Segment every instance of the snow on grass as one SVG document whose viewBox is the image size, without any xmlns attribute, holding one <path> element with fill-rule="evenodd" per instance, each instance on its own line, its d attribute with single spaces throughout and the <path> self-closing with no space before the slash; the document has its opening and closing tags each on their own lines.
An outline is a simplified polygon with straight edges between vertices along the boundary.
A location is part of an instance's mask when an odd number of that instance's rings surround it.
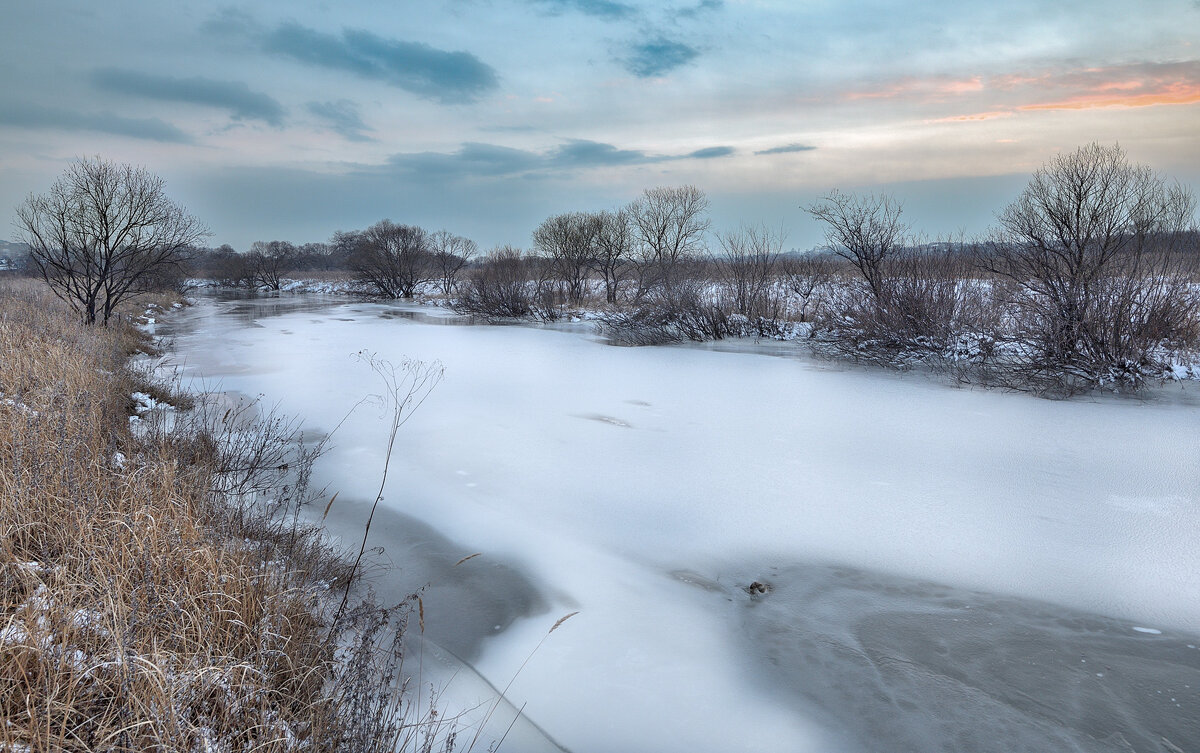
<svg viewBox="0 0 1200 753">
<path fill-rule="evenodd" d="M 148 394 L 140 391 L 136 391 L 131 394 L 131 398 L 136 402 L 135 410 L 138 415 L 142 414 L 152 410 L 170 408 L 168 404 L 158 401 Z"/>
</svg>

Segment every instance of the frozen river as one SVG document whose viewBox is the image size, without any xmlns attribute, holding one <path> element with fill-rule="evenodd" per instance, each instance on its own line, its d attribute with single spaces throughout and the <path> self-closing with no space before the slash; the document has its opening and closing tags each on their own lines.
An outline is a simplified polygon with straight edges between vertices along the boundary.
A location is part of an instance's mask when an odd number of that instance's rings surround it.
<svg viewBox="0 0 1200 753">
<path fill-rule="evenodd" d="M 426 583 L 428 658 L 447 707 L 477 705 L 506 684 L 559 616 L 578 611 L 539 647 L 506 694 L 525 713 L 503 750 L 637 751 L 1192 751 L 1200 748 L 1200 389 L 1167 388 L 1143 400 L 1105 398 L 1063 401 L 953 387 L 923 377 L 839 368 L 783 346 L 617 348 L 605 344 L 589 327 L 467 326 L 437 310 L 300 297 L 221 301 L 208 298 L 174 316 L 169 328 L 186 375 L 226 391 L 262 396 L 315 431 L 329 430 L 382 383 L 355 353 L 441 362 L 446 377 L 399 433 L 384 505 L 371 539 L 394 569 L 373 576 L 383 594 L 398 596 Z M 353 542 L 379 485 L 390 417 L 364 404 L 341 427 L 315 475 L 338 496 L 330 526 Z"/>
</svg>

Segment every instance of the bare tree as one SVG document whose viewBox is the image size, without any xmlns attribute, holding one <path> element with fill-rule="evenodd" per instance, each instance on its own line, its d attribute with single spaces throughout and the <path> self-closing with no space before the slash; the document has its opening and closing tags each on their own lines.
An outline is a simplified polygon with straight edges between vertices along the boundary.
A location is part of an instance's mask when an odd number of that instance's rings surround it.
<svg viewBox="0 0 1200 753">
<path fill-rule="evenodd" d="M 835 262 L 829 254 L 809 252 L 797 258 L 786 258 L 781 262 L 783 283 L 798 304 L 799 321 L 806 322 L 813 320 L 822 310 L 831 292 Z"/>
<path fill-rule="evenodd" d="M 439 285 L 444 295 L 448 296 L 452 294 L 461 270 L 478 254 L 478 248 L 475 242 L 465 237 L 453 234 L 446 230 L 440 230 L 430 235 L 433 265 L 439 277 Z"/>
<path fill-rule="evenodd" d="M 368 228 L 357 236 L 349 264 L 361 282 L 368 283 L 382 296 L 412 298 L 418 286 L 435 279 L 428 234 L 421 227 L 397 224 L 385 219 Z"/>
<path fill-rule="evenodd" d="M 339 230 L 332 235 L 329 242 L 331 262 L 335 267 L 349 268 L 351 260 L 362 238 L 362 231 L 343 231 Z"/>
<path fill-rule="evenodd" d="M 964 304 L 970 291 L 953 273 L 951 244 L 941 242 L 928 246 L 916 243 L 902 217 L 902 206 L 887 194 L 859 196 L 835 191 L 808 207 L 807 211 L 826 225 L 826 238 L 833 254 L 849 262 L 860 277 L 859 282 L 834 286 L 816 322 L 815 340 L 843 354 L 892 366 L 907 367 L 916 364 L 941 365 L 968 323 L 964 319 Z"/>
<path fill-rule="evenodd" d="M 580 212 L 574 212 L 553 216 L 542 222 L 533 232 L 534 247 L 549 258 L 553 276 L 565 287 L 567 300 L 576 305 L 582 298 L 596 240 L 601 228 L 601 221 L 597 215 Z"/>
<path fill-rule="evenodd" d="M 330 244 L 319 242 L 308 242 L 297 246 L 294 262 L 294 269 L 309 271 L 330 271 L 336 268 L 335 259 L 333 255 L 333 249 Z"/>
<path fill-rule="evenodd" d="M 257 241 L 252 244 L 247 260 L 254 276 L 255 283 L 273 291 L 280 291 L 285 274 L 294 269 L 299 251 L 292 243 L 285 241 L 273 241 L 267 242 Z"/>
<path fill-rule="evenodd" d="M 676 187 L 659 187 L 647 190 L 627 207 L 638 243 L 637 264 L 640 297 L 656 284 L 669 284 L 676 273 L 679 265 L 687 256 L 701 252 L 710 223 L 706 215 L 709 203 L 705 193 L 693 185 Z"/>
<path fill-rule="evenodd" d="M 591 269 L 601 276 L 605 287 L 606 303 L 615 304 L 621 280 L 633 249 L 634 238 L 630 215 L 627 210 L 623 209 L 615 212 L 609 211 L 601 212 L 596 215 L 599 225 L 593 248 L 594 253 L 590 263 Z"/>
<path fill-rule="evenodd" d="M 223 244 L 219 247 L 211 250 L 201 258 L 202 266 L 202 273 L 222 284 L 231 287 L 253 287 L 255 280 L 255 274 L 247 254 L 238 253 L 230 244 Z"/>
<path fill-rule="evenodd" d="M 1107 384 L 1136 388 L 1146 377 L 1163 375 L 1173 348 L 1195 346 L 1199 305 L 1195 291 L 1176 266 L 1177 256 L 1192 235 L 1196 197 L 1183 186 L 1168 183 L 1147 166 L 1131 163 L 1119 145 L 1105 146 L 1093 143 L 1053 158 L 1037 171 L 1023 192 L 999 217 L 1000 233 L 986 268 L 1010 283 L 1010 299 L 1018 324 L 1013 344 L 1024 352 L 1019 367 L 1023 377 L 1036 386 L 1068 392 Z"/>
<path fill-rule="evenodd" d="M 72 164 L 44 196 L 30 195 L 17 210 L 17 227 L 41 276 L 58 296 L 72 305 L 88 324 L 107 323 L 117 305 L 129 295 L 146 290 L 154 275 L 164 268 L 178 265 L 190 255 L 193 244 L 208 234 L 199 221 L 165 196 L 163 179 L 142 169 L 97 158 L 80 160 Z"/>
<path fill-rule="evenodd" d="M 737 230 L 724 233 L 718 237 L 724 254 L 717 260 L 718 273 L 732 299 L 734 312 L 749 317 L 762 317 L 775 318 L 779 313 L 779 292 L 773 288 L 779 280 L 776 273 L 784 237 L 782 231 L 776 232 L 764 226 L 744 226 Z"/>
<path fill-rule="evenodd" d="M 858 196 L 835 190 L 805 209 L 814 218 L 824 223 L 826 240 L 834 253 L 850 262 L 861 273 L 877 300 L 883 297 L 884 262 L 905 244 L 910 228 L 902 219 L 902 206 L 887 194 Z"/>
</svg>

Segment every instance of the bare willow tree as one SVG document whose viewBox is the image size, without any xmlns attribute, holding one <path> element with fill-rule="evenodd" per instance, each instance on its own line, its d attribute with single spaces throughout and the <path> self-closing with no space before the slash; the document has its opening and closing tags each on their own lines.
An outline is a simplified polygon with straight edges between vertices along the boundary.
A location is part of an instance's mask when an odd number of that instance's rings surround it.
<svg viewBox="0 0 1200 753">
<path fill-rule="evenodd" d="M 217 248 L 203 251 L 194 258 L 191 264 L 195 274 L 213 279 L 223 286 L 234 287 L 248 287 L 254 285 L 254 273 L 246 254 L 238 253 L 230 244 L 223 244 Z"/>
<path fill-rule="evenodd" d="M 688 257 L 702 252 L 710 222 L 706 215 L 710 204 L 704 192 L 694 186 L 688 185 L 676 187 L 658 187 L 647 190 L 627 207 L 638 246 L 636 266 L 639 280 L 639 298 L 656 285 L 669 285 L 677 275 L 680 264 Z"/>
<path fill-rule="evenodd" d="M 1200 303 L 1194 288 L 1178 266 L 1178 254 L 1191 241 L 1197 200 L 1190 190 L 1162 179 L 1149 166 L 1132 163 L 1119 145 L 1106 146 L 1093 143 L 1051 159 L 1037 171 L 1019 197 L 999 215 L 1000 231 L 987 268 L 1010 284 L 1010 300 L 1017 324 L 1012 340 L 1022 356 L 1016 365 L 1023 380 L 1037 387 L 1068 392 L 1110 384 L 1121 387 L 1137 387 L 1145 378 L 1163 376 L 1176 349 L 1195 347 L 1200 336 Z"/>
<path fill-rule="evenodd" d="M 902 220 L 903 206 L 886 194 L 853 195 L 835 190 L 806 208 L 807 212 L 825 225 L 825 238 L 834 254 L 847 260 L 859 271 L 877 299 L 882 295 L 885 262 L 904 246 L 910 227 Z"/>
<path fill-rule="evenodd" d="M 108 323 L 114 310 L 125 297 L 146 290 L 162 271 L 177 266 L 192 254 L 193 244 L 209 234 L 202 224 L 164 194 L 164 180 L 142 168 L 96 158 L 78 160 L 70 166 L 45 195 L 30 195 L 17 210 L 16 224 L 22 241 L 28 244 L 34 264 L 55 294 L 73 306 L 87 324 Z"/>
<path fill-rule="evenodd" d="M 281 289 L 285 274 L 291 272 L 295 267 L 299 252 L 295 245 L 286 241 L 255 241 L 247 255 L 247 261 L 252 271 L 255 283 L 270 290 L 277 291 Z"/>
<path fill-rule="evenodd" d="M 615 211 L 604 211 L 595 215 L 599 224 L 594 246 L 594 254 L 590 263 L 592 270 L 599 274 L 604 283 L 606 302 L 610 304 L 616 304 L 620 284 L 630 259 L 634 242 L 634 237 L 630 214 L 626 209 Z"/>
<path fill-rule="evenodd" d="M 564 286 L 569 303 L 577 304 L 582 299 L 590 265 L 594 256 L 594 247 L 601 228 L 601 221 L 597 215 L 583 212 L 572 212 L 553 216 L 545 220 L 533 231 L 532 238 L 535 249 L 548 257 L 553 277 Z"/>
<path fill-rule="evenodd" d="M 435 279 L 435 275 L 428 233 L 418 226 L 397 224 L 385 219 L 366 229 L 353 238 L 354 247 L 350 257 L 350 267 L 360 281 L 373 287 L 380 295 L 393 298 L 412 298 L 418 286 Z"/>
<path fill-rule="evenodd" d="M 784 239 L 783 230 L 775 231 L 765 226 L 744 225 L 739 230 L 722 233 L 719 238 L 723 253 L 717 260 L 717 267 L 720 278 L 732 300 L 734 312 L 749 317 L 777 318 L 781 312 L 781 293 L 776 284 L 780 282 L 777 272 Z"/>
<path fill-rule="evenodd" d="M 477 244 L 472 240 L 452 233 L 446 230 L 440 230 L 430 235 L 430 244 L 433 266 L 437 274 L 439 287 L 444 295 L 450 296 L 454 289 L 460 273 L 478 253 Z"/>
</svg>

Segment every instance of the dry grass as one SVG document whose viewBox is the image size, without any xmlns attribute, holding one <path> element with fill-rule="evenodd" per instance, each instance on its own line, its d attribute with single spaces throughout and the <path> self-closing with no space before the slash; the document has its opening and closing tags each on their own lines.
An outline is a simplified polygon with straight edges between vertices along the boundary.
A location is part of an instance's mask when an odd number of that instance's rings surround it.
<svg viewBox="0 0 1200 753">
<path fill-rule="evenodd" d="M 169 431 L 131 432 L 128 414 L 130 390 L 136 388 L 124 366 L 127 354 L 145 342 L 125 322 L 109 328 L 86 328 L 39 284 L 28 282 L 0 286 L 0 602 L 0 751 L 188 751 L 385 750 L 415 733 L 393 721 L 401 700 L 394 685 L 401 654 L 393 631 L 397 615 L 362 606 L 342 626 L 329 624 L 329 568 L 312 565 L 317 544 L 311 531 L 247 515 L 216 494 L 219 452 L 190 452 L 201 439 L 182 440 Z"/>
</svg>

